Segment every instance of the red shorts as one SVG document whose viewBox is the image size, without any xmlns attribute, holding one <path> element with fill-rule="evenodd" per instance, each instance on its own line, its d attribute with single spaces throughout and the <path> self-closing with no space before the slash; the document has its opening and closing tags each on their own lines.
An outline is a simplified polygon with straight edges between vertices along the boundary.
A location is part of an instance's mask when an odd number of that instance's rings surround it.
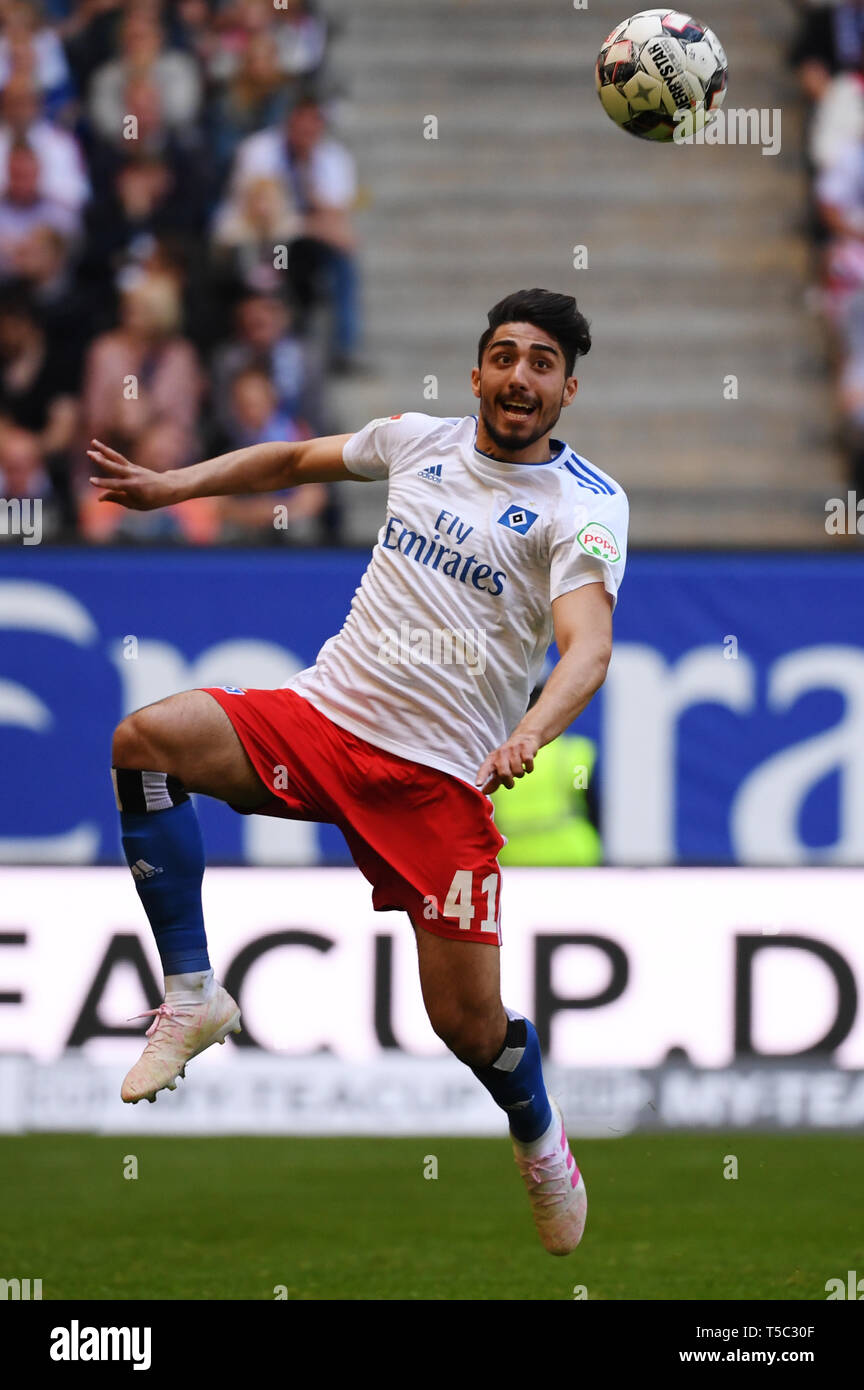
<svg viewBox="0 0 864 1390">
<path fill-rule="evenodd" d="M 273 799 L 254 813 L 333 824 L 341 828 L 356 864 L 373 886 L 372 903 L 376 911 L 400 909 L 408 913 L 414 925 L 446 938 L 500 945 L 500 872 L 496 858 L 505 841 L 494 823 L 491 803 L 484 794 L 449 774 L 378 748 L 331 721 L 292 689 L 262 690 L 206 687 L 227 714 L 260 778 L 273 792 Z"/>
</svg>

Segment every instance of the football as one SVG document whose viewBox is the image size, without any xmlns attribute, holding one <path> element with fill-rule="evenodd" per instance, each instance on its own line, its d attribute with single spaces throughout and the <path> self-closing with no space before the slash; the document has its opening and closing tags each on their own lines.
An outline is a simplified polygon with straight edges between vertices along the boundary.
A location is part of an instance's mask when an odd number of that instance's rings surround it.
<svg viewBox="0 0 864 1390">
<path fill-rule="evenodd" d="M 645 10 L 621 22 L 605 40 L 596 64 L 596 85 L 603 107 L 615 123 L 637 137 L 662 142 L 672 142 L 679 128 L 688 136 L 700 131 L 713 119 L 725 100 L 729 65 L 723 47 L 710 29 L 690 16 L 664 7 Z"/>
</svg>

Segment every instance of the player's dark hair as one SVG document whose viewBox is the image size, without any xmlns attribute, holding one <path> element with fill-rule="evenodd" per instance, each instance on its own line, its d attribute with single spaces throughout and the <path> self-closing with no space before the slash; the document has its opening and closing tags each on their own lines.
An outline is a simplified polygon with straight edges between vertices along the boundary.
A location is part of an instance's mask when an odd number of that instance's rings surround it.
<svg viewBox="0 0 864 1390">
<path fill-rule="evenodd" d="M 588 320 L 579 310 L 574 297 L 535 288 L 513 293 L 501 300 L 488 313 L 489 326 L 480 339 L 478 347 L 478 365 L 482 364 L 483 355 L 496 330 L 504 323 L 517 322 L 531 323 L 555 339 L 563 352 L 567 377 L 572 374 L 576 359 L 587 354 L 592 346 Z"/>
</svg>

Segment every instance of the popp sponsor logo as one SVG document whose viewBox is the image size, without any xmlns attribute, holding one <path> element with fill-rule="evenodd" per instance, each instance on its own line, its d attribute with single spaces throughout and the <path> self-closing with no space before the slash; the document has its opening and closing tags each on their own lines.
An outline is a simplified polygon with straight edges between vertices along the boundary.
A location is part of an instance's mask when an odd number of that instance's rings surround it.
<svg viewBox="0 0 864 1390">
<path fill-rule="evenodd" d="M 620 550 L 613 534 L 606 526 L 596 523 L 588 523 L 578 534 L 579 543 L 586 552 L 604 559 L 611 563 L 619 561 L 621 557 Z"/>
</svg>

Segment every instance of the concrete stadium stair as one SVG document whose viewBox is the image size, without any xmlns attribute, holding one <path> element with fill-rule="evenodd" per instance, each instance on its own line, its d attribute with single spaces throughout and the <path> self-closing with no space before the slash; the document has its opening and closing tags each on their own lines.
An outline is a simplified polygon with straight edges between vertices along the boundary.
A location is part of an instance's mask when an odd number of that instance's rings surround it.
<svg viewBox="0 0 864 1390">
<path fill-rule="evenodd" d="M 576 294 L 592 324 L 595 346 L 580 367 L 580 394 L 560 426 L 569 444 L 620 481 L 632 499 L 631 543 L 642 545 L 838 545 L 825 531 L 825 499 L 846 494 L 843 466 L 836 444 L 820 323 L 806 305 L 809 255 L 804 235 L 806 184 L 801 160 L 802 112 L 784 57 L 793 15 L 784 0 L 709 0 L 694 12 L 715 28 L 730 57 L 729 107 L 782 108 L 783 146 L 775 158 L 754 147 L 659 147 L 617 131 L 593 91 L 593 64 L 605 35 L 638 6 L 623 0 L 588 0 L 587 10 L 554 0 L 329 0 L 326 7 L 337 23 L 333 69 L 348 93 L 340 115 L 342 133 L 357 155 L 364 193 L 359 215 L 369 375 L 340 383 L 336 395 L 340 428 L 352 429 L 374 416 L 415 409 L 443 415 L 474 413 L 467 377 L 488 307 L 508 291 L 537 284 Z M 361 544 L 373 539 L 383 515 L 383 485 L 368 485 L 344 495 L 347 539 Z M 424 378 L 438 377 L 438 400 L 424 400 Z M 438 140 L 423 139 L 424 117 L 438 119 Z M 573 269 L 573 247 L 587 247 L 588 268 Z M 724 400 L 724 379 L 737 376 L 739 399 Z"/>
</svg>

